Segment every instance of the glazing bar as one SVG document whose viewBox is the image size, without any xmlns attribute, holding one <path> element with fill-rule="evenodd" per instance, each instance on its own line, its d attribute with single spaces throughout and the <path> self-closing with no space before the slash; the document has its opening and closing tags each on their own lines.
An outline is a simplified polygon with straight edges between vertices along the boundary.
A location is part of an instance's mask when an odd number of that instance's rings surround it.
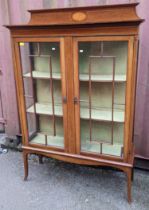
<svg viewBox="0 0 149 210">
<path fill-rule="evenodd" d="M 40 50 L 40 45 L 41 44 L 37 43 L 37 53 L 40 58 L 40 53 L 41 55 Z"/>
<path fill-rule="evenodd" d="M 113 63 L 112 78 L 112 119 L 111 134 L 111 143 L 113 146 L 113 140 L 114 126 L 114 96 L 115 82 L 114 83 L 115 79 L 115 57 L 113 57 Z"/>
<path fill-rule="evenodd" d="M 49 67 L 50 73 L 50 89 L 51 93 L 52 107 L 52 111 L 53 125 L 53 135 L 56 136 L 56 130 L 55 115 L 54 100 L 54 93 L 53 86 L 52 71 L 52 66 L 51 55 L 49 58 L 49 65 L 50 69 Z"/>
<path fill-rule="evenodd" d="M 35 91 L 33 81 L 32 67 L 32 62 L 30 57 L 30 68 L 29 69 L 31 77 L 30 77 L 32 89 L 33 99 L 33 104 L 35 117 L 36 125 L 36 130 L 37 132 L 38 125 L 37 121 L 36 108 L 35 95 Z"/>
<path fill-rule="evenodd" d="M 103 143 L 100 143 L 100 154 L 102 154 L 102 149 Z"/>
<path fill-rule="evenodd" d="M 47 136 L 45 133 L 45 145 L 47 146 L 48 145 Z"/>
<path fill-rule="evenodd" d="M 123 157 L 124 149 L 125 148 L 121 147 L 121 157 Z"/>
<path fill-rule="evenodd" d="M 92 114 L 91 116 L 92 108 L 92 103 L 91 99 L 92 101 L 91 96 L 92 88 L 91 75 L 92 71 L 91 70 L 91 58 L 89 58 L 89 125 L 90 139 L 90 143 L 92 140 L 92 119 L 91 121 Z"/>
<path fill-rule="evenodd" d="M 103 56 L 104 44 L 105 43 L 101 42 L 101 58 Z"/>
</svg>

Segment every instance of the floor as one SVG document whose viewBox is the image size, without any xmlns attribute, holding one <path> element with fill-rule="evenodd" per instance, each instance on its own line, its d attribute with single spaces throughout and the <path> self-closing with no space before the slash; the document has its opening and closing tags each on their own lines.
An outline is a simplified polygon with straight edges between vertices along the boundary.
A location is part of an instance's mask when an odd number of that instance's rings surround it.
<svg viewBox="0 0 149 210">
<path fill-rule="evenodd" d="M 93 168 L 80 166 L 66 163 L 50 159 L 44 159 L 44 164 L 39 164 L 37 156 L 30 156 L 29 165 L 29 176 L 28 181 L 24 182 L 23 179 L 23 168 L 22 153 L 9 150 L 7 154 L 0 154 L 0 210 L 42 210 L 101 210 L 149 210 L 149 172 L 135 170 L 132 196 L 133 194 L 133 203 L 129 205 L 126 199 L 126 181 L 125 176 L 123 173 L 110 170 L 97 169 Z"/>
</svg>

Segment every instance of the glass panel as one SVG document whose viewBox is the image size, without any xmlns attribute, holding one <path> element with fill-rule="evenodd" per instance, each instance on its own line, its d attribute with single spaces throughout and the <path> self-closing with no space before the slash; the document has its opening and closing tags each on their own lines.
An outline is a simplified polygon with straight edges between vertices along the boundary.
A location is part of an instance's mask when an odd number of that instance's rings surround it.
<svg viewBox="0 0 149 210">
<path fill-rule="evenodd" d="M 63 121 L 63 117 L 61 85 L 60 56 L 60 46 L 59 42 L 52 42 L 50 43 L 19 43 L 20 47 L 20 51 L 22 64 L 22 72 L 23 78 L 25 99 L 26 107 L 26 111 L 28 127 L 28 134 L 30 143 L 37 144 L 47 145 L 57 147 L 64 147 Z"/>
<path fill-rule="evenodd" d="M 95 41 L 89 42 L 79 42 L 79 70 L 80 92 L 80 127 L 81 131 L 80 135 L 81 143 L 81 150 L 88 152 L 116 156 L 123 156 L 124 128 L 125 118 L 124 120 L 125 112 L 125 95 L 126 79 L 127 65 L 128 41 Z"/>
</svg>

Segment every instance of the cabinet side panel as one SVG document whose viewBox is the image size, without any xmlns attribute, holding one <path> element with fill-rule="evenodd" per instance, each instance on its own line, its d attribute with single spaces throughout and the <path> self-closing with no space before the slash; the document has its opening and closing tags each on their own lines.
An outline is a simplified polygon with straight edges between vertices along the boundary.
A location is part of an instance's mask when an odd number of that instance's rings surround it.
<svg viewBox="0 0 149 210">
<path fill-rule="evenodd" d="M 128 157 L 131 152 L 132 142 L 132 124 L 133 118 L 132 109 L 134 102 L 134 86 L 133 77 L 135 76 L 134 71 L 133 64 L 134 52 L 134 37 L 130 37 L 129 41 L 128 50 L 128 62 L 127 75 L 126 92 L 126 102 L 125 119 L 125 132 L 124 153 L 124 159 L 127 163 L 128 159 Z"/>
<path fill-rule="evenodd" d="M 134 50 L 132 64 L 133 71 L 132 82 L 132 100 L 131 107 L 130 124 L 130 137 L 129 137 L 130 139 L 129 144 L 130 152 L 128 160 L 128 162 L 132 162 L 132 161 L 134 158 L 134 153 L 133 148 L 134 148 L 132 144 L 133 144 L 133 138 L 134 128 L 135 114 L 134 116 L 135 111 L 136 95 L 136 89 L 137 73 L 137 61 L 138 45 L 138 37 L 135 37 L 134 44 L 134 48 L 133 48 Z"/>
<path fill-rule="evenodd" d="M 14 68 L 16 84 L 17 91 L 17 95 L 19 111 L 21 127 L 22 132 L 23 142 L 21 142 L 25 145 L 27 145 L 27 126 L 25 112 L 25 104 L 23 94 L 24 96 L 23 91 L 23 87 L 21 71 L 21 65 L 20 60 L 19 47 L 17 42 L 14 42 L 13 45 L 14 62 L 14 67 L 16 68 Z"/>
</svg>

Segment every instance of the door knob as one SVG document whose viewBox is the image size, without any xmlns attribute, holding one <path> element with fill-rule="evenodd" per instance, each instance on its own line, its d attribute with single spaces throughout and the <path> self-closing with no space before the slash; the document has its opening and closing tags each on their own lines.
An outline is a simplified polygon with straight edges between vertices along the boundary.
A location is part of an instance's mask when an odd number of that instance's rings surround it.
<svg viewBox="0 0 149 210">
<path fill-rule="evenodd" d="M 76 97 L 74 97 L 74 104 L 78 104 L 78 98 Z"/>
</svg>

